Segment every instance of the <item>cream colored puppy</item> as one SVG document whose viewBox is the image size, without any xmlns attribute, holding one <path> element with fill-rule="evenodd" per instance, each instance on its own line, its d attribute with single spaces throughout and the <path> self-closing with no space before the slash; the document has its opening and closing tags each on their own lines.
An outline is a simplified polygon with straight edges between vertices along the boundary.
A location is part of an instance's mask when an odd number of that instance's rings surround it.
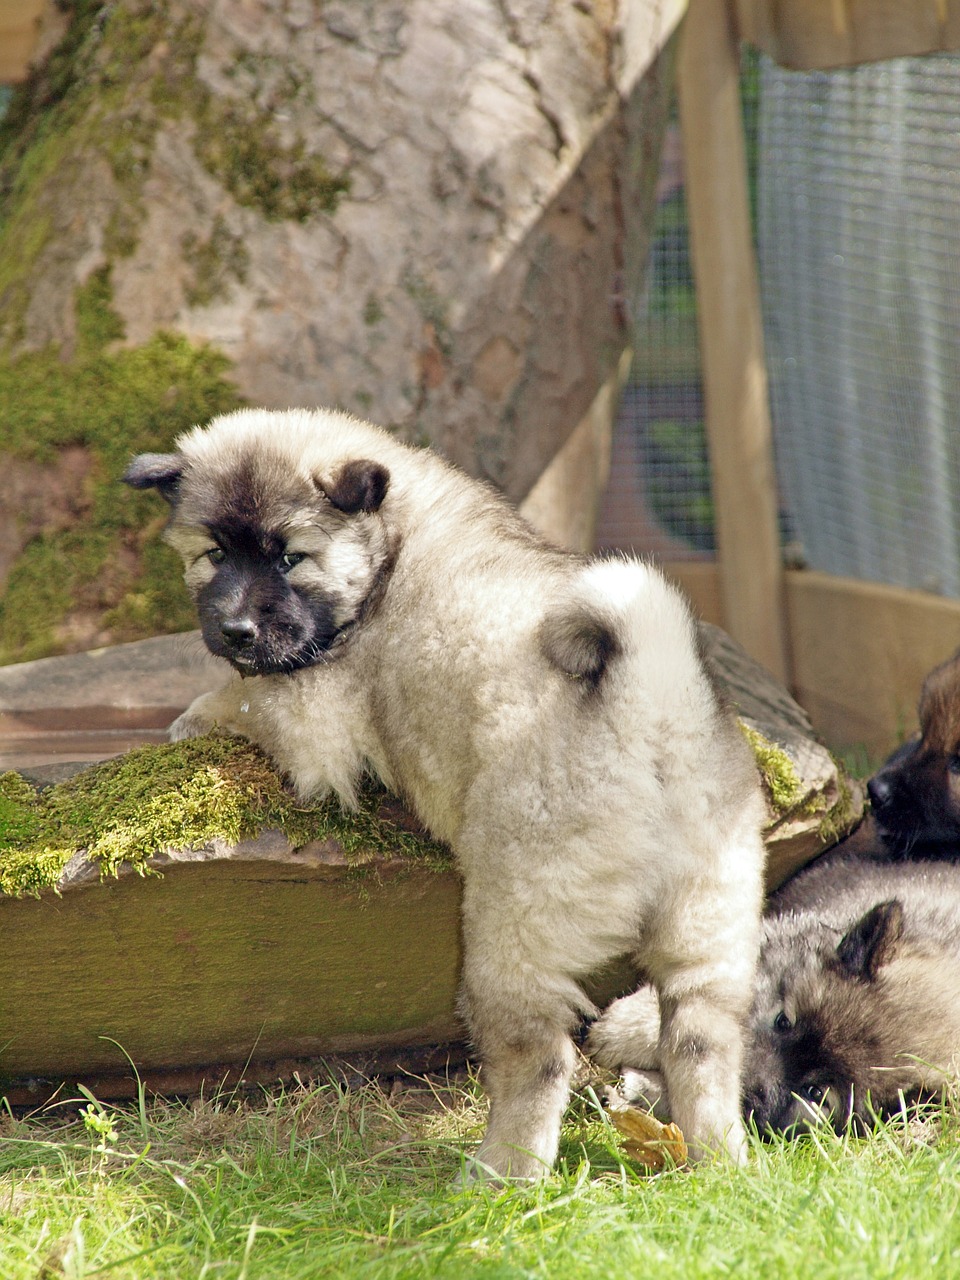
<svg viewBox="0 0 960 1280">
<path fill-rule="evenodd" d="M 464 881 L 462 1010 L 481 1060 L 491 1116 L 478 1156 L 479 1169 L 500 1177 L 536 1177 L 551 1169 L 575 1057 L 571 1033 L 593 1009 L 580 983 L 615 957 L 629 954 L 660 996 L 660 1059 L 675 1119 L 697 1152 L 744 1153 L 740 1108 L 741 1037 L 755 968 L 761 888 L 763 808 L 751 753 L 703 664 L 695 624 L 681 596 L 650 566 L 632 559 L 589 560 L 548 546 L 500 497 L 426 451 L 405 447 L 385 432 L 337 412 L 241 411 L 185 434 L 174 454 L 137 457 L 124 478 L 138 488 L 157 487 L 173 505 L 167 539 L 182 555 L 206 644 L 238 672 L 222 689 L 199 698 L 171 729 L 177 738 L 219 727 L 260 743 L 305 799 L 334 790 L 348 806 L 364 771 L 374 772 L 455 852 Z"/>
</svg>

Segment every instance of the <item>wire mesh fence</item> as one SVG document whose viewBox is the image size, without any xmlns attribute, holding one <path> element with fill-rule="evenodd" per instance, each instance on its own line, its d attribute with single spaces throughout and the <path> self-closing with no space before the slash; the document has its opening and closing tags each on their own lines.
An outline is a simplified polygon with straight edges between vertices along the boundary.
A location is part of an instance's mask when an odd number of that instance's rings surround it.
<svg viewBox="0 0 960 1280">
<path fill-rule="evenodd" d="M 758 238 L 767 351 L 781 485 L 808 564 L 833 573 L 960 595 L 960 144 L 960 58 L 903 59 L 827 73 L 797 75 L 764 60 L 762 67 L 758 178 Z"/>
<path fill-rule="evenodd" d="M 745 62 L 742 87 L 784 535 L 794 557 L 821 571 L 960 595 L 960 57 L 897 60 L 830 72 L 797 73 L 751 54 Z M 646 295 L 637 320 L 637 357 L 617 426 L 611 487 L 599 529 L 602 545 L 629 546 L 673 559 L 710 555 L 715 549 L 696 334 L 696 314 L 677 130 L 673 125 L 665 150 Z"/>
</svg>

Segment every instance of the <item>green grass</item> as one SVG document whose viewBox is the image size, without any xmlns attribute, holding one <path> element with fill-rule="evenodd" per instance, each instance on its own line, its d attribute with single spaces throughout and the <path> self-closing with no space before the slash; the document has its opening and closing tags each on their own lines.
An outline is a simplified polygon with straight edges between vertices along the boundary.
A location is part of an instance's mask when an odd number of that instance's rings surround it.
<svg viewBox="0 0 960 1280">
<path fill-rule="evenodd" d="M 920 1127 L 899 1120 L 860 1140 L 834 1137 L 757 1147 L 746 1170 L 711 1165 L 647 1177 L 621 1159 L 617 1140 L 589 1095 L 575 1100 L 566 1123 L 558 1171 L 537 1188 L 453 1188 L 462 1155 L 479 1137 L 483 1119 L 479 1091 L 472 1080 L 449 1086 L 411 1080 L 391 1092 L 371 1083 L 351 1091 L 331 1082 L 243 1097 L 227 1094 L 199 1102 L 103 1108 L 91 1101 L 70 1119 L 5 1117 L 0 1134 L 0 1274 L 7 1280 L 93 1277 L 256 1280 L 321 1280 L 326 1277 L 435 1277 L 620 1279 L 722 1276 L 788 1278 L 951 1276 L 960 1273 L 960 1147 L 952 1114 Z"/>
</svg>

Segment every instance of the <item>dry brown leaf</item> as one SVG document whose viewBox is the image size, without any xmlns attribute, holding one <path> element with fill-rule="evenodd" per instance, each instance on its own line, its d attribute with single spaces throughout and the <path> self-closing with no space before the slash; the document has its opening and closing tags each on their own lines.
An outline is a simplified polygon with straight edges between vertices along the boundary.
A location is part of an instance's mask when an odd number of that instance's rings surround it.
<svg viewBox="0 0 960 1280">
<path fill-rule="evenodd" d="M 606 1107 L 614 1125 L 623 1138 L 623 1147 L 628 1156 L 651 1170 L 659 1170 L 670 1165 L 684 1165 L 687 1160 L 687 1146 L 681 1130 L 673 1123 L 663 1124 L 650 1113 L 630 1104 L 613 1089 L 609 1089 L 606 1098 Z"/>
</svg>

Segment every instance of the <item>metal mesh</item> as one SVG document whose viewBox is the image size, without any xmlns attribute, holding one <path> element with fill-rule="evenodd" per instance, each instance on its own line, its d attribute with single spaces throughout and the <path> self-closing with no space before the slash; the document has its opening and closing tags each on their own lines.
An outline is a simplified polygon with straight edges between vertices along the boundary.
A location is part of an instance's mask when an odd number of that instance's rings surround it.
<svg viewBox="0 0 960 1280">
<path fill-rule="evenodd" d="M 675 113 L 665 136 L 657 194 L 657 215 L 652 235 L 644 296 L 636 319 L 635 357 L 631 377 L 623 396 L 615 431 L 610 484 L 602 510 L 598 538 L 601 546 L 614 546 L 656 554 L 666 559 L 686 559 L 713 553 L 714 534 L 696 328 L 696 307 L 687 224 L 679 130 Z"/>
<path fill-rule="evenodd" d="M 742 87 L 752 204 L 755 208 L 763 311 L 784 531 L 802 561 L 826 572 L 960 595 L 960 57 L 903 59 L 846 70 L 805 73 L 786 71 L 764 57 L 747 56 Z M 674 125 L 665 146 L 647 292 L 637 323 L 637 358 L 615 433 L 612 481 L 601 517 L 600 544 L 637 547 L 672 559 L 710 554 L 714 544 L 679 135 Z"/>
<path fill-rule="evenodd" d="M 960 58 L 903 59 L 826 73 L 790 73 L 762 59 L 758 179 L 758 238 L 764 320 L 780 479 L 794 530 L 808 565 L 828 572 L 960 595 L 960 99 Z"/>
<path fill-rule="evenodd" d="M 657 215 L 652 235 L 645 293 L 635 319 L 635 357 L 630 382 L 625 390 L 615 431 L 610 483 L 600 514 L 598 540 L 601 546 L 633 549 L 671 560 L 712 558 L 716 547 L 697 332 L 696 302 L 690 252 L 680 133 L 675 107 L 664 139 L 657 193 Z M 755 151 L 758 66 L 756 54 L 746 51 L 741 86 L 748 154 L 752 162 Z M 751 197 L 754 188 L 751 163 Z"/>
</svg>

